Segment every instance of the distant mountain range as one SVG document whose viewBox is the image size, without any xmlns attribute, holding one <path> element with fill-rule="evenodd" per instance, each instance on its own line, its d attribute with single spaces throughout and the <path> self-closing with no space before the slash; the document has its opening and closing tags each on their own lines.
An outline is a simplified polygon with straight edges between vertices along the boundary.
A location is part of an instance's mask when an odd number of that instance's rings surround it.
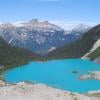
<svg viewBox="0 0 100 100">
<path fill-rule="evenodd" d="M 24 48 L 32 51 L 36 53 L 41 55 L 45 55 L 52 51 L 53 50 L 60 47 L 64 45 L 72 42 L 82 37 L 84 33 L 88 31 L 91 27 L 90 26 L 81 24 L 75 27 L 74 29 L 70 30 L 65 30 L 56 25 L 49 23 L 48 21 L 40 22 L 36 19 L 33 19 L 28 22 L 25 22 L 17 24 L 5 23 L 0 25 L 0 34 L 1 36 L 7 43 L 12 45 L 13 46 Z"/>
<path fill-rule="evenodd" d="M 51 59 L 56 58 L 54 59 L 69 58 L 80 58 L 90 51 L 93 47 L 95 43 L 99 40 L 100 40 L 100 25 L 98 25 L 94 27 L 87 32 L 85 33 L 84 34 L 81 38 L 75 41 L 68 44 L 65 44 L 65 45 L 54 50 L 47 55 L 47 58 Z M 96 52 L 94 49 L 87 57 L 93 60 L 97 58 L 98 56 L 100 60 L 100 50 L 99 45 L 100 47 L 100 43 L 99 41 L 98 48 L 96 48 Z"/>
<path fill-rule="evenodd" d="M 4 65 L 6 69 L 16 66 L 20 65 L 25 64 L 33 60 L 40 61 L 44 61 L 53 59 L 57 59 L 76 58 L 80 58 L 87 54 L 87 56 L 86 57 L 90 59 L 100 63 L 100 25 L 98 25 L 90 29 L 84 27 L 86 26 L 82 25 L 77 26 L 81 28 L 76 28 L 70 31 L 69 34 L 64 30 L 63 29 L 56 26 L 47 22 L 39 22 L 36 20 L 32 20 L 28 23 L 22 23 L 18 26 L 17 26 L 10 24 L 4 24 L 0 25 L 0 36 L 1 34 L 0 41 L 0 65 Z M 58 40 L 61 38 L 61 40 L 63 36 L 66 40 L 67 41 L 62 44 L 59 43 L 62 41 Z M 42 55 L 44 54 L 43 52 L 39 52 L 39 50 L 44 50 L 44 51 L 48 50 L 48 54 L 47 51 L 45 54 L 47 55 Z M 70 36 L 71 40 L 67 40 L 67 38 Z M 51 44 L 49 44 L 50 42 L 50 38 L 51 40 Z M 50 49 L 47 49 L 48 45 Z M 37 23 L 38 24 L 34 24 L 33 26 L 33 23 Z M 83 28 L 85 28 L 86 29 L 84 31 Z M 45 36 L 45 41 L 43 40 Z M 40 53 L 40 55 L 38 54 L 36 53 Z M 38 46 L 37 47 L 37 48 L 34 47 Z M 38 52 L 36 52 L 37 49 Z M 92 52 L 89 51 L 93 50 L 92 51 Z M 42 37 L 43 35 L 43 39 Z M 56 44 L 56 48 L 55 46 Z M 32 24 L 32 27 L 31 25 Z M 35 54 L 34 52 L 35 51 Z"/>
</svg>

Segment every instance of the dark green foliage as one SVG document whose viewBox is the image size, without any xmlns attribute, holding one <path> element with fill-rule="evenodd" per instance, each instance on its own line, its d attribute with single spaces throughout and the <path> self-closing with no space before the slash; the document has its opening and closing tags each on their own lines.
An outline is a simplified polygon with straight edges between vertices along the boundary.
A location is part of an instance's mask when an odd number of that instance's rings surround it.
<svg viewBox="0 0 100 100">
<path fill-rule="evenodd" d="M 100 47 L 97 48 L 97 49 L 87 56 L 92 60 L 93 60 L 97 58 L 98 57 L 100 57 Z"/>
<path fill-rule="evenodd" d="M 5 69 L 7 69 L 17 66 L 25 64 L 33 60 L 39 60 L 40 57 L 32 52 L 29 51 L 21 48 L 13 47 L 8 44 L 1 38 L 0 39 L 0 66 L 3 65 L 5 66 Z"/>
<path fill-rule="evenodd" d="M 100 25 L 99 25 L 95 27 L 90 30 L 84 34 L 84 35 L 81 39 L 69 44 L 65 45 L 62 47 L 58 48 L 55 50 L 49 53 L 47 56 L 48 59 L 54 59 L 69 58 L 79 58 L 83 56 L 85 54 L 91 49 L 93 45 L 100 37 Z"/>
</svg>

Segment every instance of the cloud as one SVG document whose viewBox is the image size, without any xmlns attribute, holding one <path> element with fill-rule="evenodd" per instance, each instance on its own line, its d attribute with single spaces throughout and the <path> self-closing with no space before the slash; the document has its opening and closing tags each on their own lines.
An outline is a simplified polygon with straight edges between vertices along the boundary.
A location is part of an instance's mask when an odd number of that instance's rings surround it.
<svg viewBox="0 0 100 100">
<path fill-rule="evenodd" d="M 94 22 L 90 22 L 80 21 L 50 21 L 50 22 L 55 24 L 61 27 L 66 30 L 70 30 L 76 27 L 77 25 L 82 24 L 86 25 L 93 26 L 97 25 L 99 23 Z"/>
</svg>

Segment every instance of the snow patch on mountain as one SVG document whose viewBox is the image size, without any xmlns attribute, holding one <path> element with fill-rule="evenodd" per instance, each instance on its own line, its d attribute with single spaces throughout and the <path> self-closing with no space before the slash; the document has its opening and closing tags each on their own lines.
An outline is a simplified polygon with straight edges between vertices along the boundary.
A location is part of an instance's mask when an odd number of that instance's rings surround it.
<svg viewBox="0 0 100 100">
<path fill-rule="evenodd" d="M 8 43 L 10 44 L 13 40 L 12 37 Z"/>
<path fill-rule="evenodd" d="M 84 24 L 80 24 L 76 26 L 72 29 L 74 30 L 78 30 L 76 31 L 83 32 L 88 30 L 92 27 L 91 26 Z"/>
<path fill-rule="evenodd" d="M 47 51 L 50 52 L 56 49 L 56 47 L 52 47 Z"/>
<path fill-rule="evenodd" d="M 15 46 L 23 48 L 28 49 L 37 53 L 42 54 L 46 54 L 51 51 L 54 50 L 54 49 L 71 42 L 77 40 L 75 39 L 79 39 L 84 33 L 82 29 L 84 28 L 84 31 L 87 31 L 88 30 L 86 26 L 84 25 L 80 25 L 81 28 L 80 29 L 79 27 L 72 30 L 69 30 L 67 31 L 63 29 L 56 25 L 52 24 L 47 21 L 38 21 L 37 19 L 33 19 L 27 22 L 25 21 L 22 21 L 14 23 L 10 24 L 12 23 L 5 23 L 0 25 L 0 34 L 5 41 L 14 46 Z M 81 32 L 80 30 L 81 29 Z"/>
</svg>

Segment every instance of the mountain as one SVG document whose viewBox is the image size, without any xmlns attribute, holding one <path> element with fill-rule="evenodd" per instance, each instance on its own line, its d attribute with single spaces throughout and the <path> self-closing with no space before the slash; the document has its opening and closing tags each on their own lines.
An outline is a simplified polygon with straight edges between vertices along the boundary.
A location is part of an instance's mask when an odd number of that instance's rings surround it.
<svg viewBox="0 0 100 100">
<path fill-rule="evenodd" d="M 73 34 L 77 35 L 77 38 L 79 36 L 80 38 L 83 34 L 84 36 L 84 33 L 91 29 L 92 27 L 88 25 L 84 24 L 80 24 L 76 26 L 71 30 L 71 34 Z"/>
<path fill-rule="evenodd" d="M 36 54 L 27 50 L 20 48 L 15 47 L 10 45 L 7 43 L 1 38 L 0 39 L 0 68 L 2 65 L 6 67 L 4 68 L 7 69 L 17 66 L 25 64 L 33 60 L 38 60 L 39 58 L 40 57 Z M 1 71 L 1 67 L 0 69 Z"/>
<path fill-rule="evenodd" d="M 83 38 L 80 38 L 80 39 L 73 42 L 65 45 L 61 47 L 54 50 L 47 55 L 47 58 L 51 59 L 55 59 L 68 58 L 79 58 L 86 54 L 88 52 L 90 52 L 88 51 L 92 48 L 96 41 L 100 39 L 100 25 L 98 25 L 94 27 L 87 32 L 81 37 Z"/>
<path fill-rule="evenodd" d="M 100 46 L 97 48 L 86 57 L 91 58 L 89 59 L 93 60 L 98 63 L 100 63 Z"/>
<path fill-rule="evenodd" d="M 57 48 L 63 46 L 63 45 L 74 41 L 78 39 L 82 36 L 85 31 L 88 31 L 89 27 L 85 28 L 84 31 L 78 31 L 81 29 L 78 27 L 84 28 L 84 24 L 83 26 L 81 25 L 79 26 L 75 29 L 69 31 L 65 31 L 65 30 L 61 28 L 56 25 L 49 23 L 48 21 L 40 22 L 36 19 L 33 19 L 28 22 L 21 22 L 16 24 L 6 23 L 0 25 L 0 34 L 3 39 L 13 46 L 24 48 L 35 52 L 36 53 L 42 55 L 44 55 L 53 50 L 55 49 L 53 48 Z"/>
<path fill-rule="evenodd" d="M 90 51 L 86 54 L 85 55 L 83 58 L 84 58 L 84 57 L 88 59 L 93 60 L 97 63 L 100 63 L 100 39 L 98 39 L 95 43 Z"/>
</svg>

